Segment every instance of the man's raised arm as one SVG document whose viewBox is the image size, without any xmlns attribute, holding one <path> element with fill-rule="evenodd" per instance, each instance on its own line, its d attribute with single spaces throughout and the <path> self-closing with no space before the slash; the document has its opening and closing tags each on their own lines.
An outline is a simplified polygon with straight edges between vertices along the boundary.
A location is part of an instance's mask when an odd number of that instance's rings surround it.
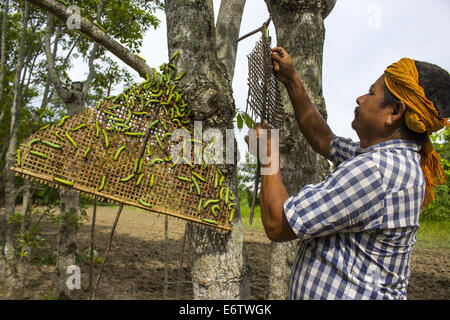
<svg viewBox="0 0 450 320">
<path fill-rule="evenodd" d="M 328 159 L 330 158 L 330 145 L 333 135 L 332 131 L 317 109 L 312 103 L 308 96 L 295 67 L 291 57 L 284 48 L 280 47 L 272 48 L 272 56 L 274 64 L 274 70 L 277 77 L 285 86 L 292 104 L 297 122 L 302 133 L 314 150 Z"/>
</svg>

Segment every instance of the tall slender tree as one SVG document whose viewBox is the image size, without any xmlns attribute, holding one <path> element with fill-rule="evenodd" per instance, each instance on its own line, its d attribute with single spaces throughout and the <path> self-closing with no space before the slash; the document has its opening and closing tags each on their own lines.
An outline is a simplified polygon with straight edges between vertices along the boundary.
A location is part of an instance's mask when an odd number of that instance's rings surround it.
<svg viewBox="0 0 450 320">
<path fill-rule="evenodd" d="M 326 110 L 325 103 L 322 93 L 322 66 L 323 48 L 325 36 L 324 20 L 334 7 L 336 0 L 319 0 L 315 1 L 301 0 L 265 0 L 275 26 L 278 45 L 283 47 L 289 52 L 302 79 L 306 90 L 313 103 L 326 120 Z M 287 190 L 290 195 L 297 193 L 305 185 L 321 181 L 329 171 L 326 160 L 313 151 L 299 130 L 287 92 L 282 90 L 282 100 L 287 116 L 280 133 L 280 162 L 282 178 Z M 268 299 L 287 299 L 288 289 L 291 269 L 299 244 L 298 240 L 284 243 L 271 243 L 270 281 Z"/>
</svg>

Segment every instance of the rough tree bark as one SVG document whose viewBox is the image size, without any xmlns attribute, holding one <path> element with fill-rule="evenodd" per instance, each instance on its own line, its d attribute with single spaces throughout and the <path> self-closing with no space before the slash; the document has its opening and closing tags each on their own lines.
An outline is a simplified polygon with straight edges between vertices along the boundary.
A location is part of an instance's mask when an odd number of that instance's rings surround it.
<svg viewBox="0 0 450 320">
<path fill-rule="evenodd" d="M 324 20 L 334 7 L 336 0 L 319 0 L 315 1 L 303 0 L 265 0 L 275 26 L 277 39 L 277 45 L 284 47 L 291 55 L 309 96 L 322 115 L 326 120 L 326 112 L 325 103 L 322 93 L 322 68 L 323 48 L 325 33 Z M 287 113 L 286 120 L 280 132 L 280 162 L 282 178 L 290 196 L 295 194 L 305 185 L 318 182 L 324 179 L 329 169 L 325 159 L 313 151 L 299 130 L 287 93 L 283 87 L 282 96 L 284 108 Z M 284 243 L 271 243 L 271 262 L 270 281 L 268 299 L 287 299 L 291 269 L 299 244 L 298 240 Z"/>
<path fill-rule="evenodd" d="M 188 0 L 166 0 L 165 7 L 167 20 L 168 46 L 170 55 L 179 50 L 181 53 L 177 62 L 177 67 L 182 70 L 187 70 L 184 91 L 189 103 L 193 109 L 194 118 L 203 122 L 203 130 L 210 128 L 217 128 L 226 137 L 225 129 L 233 127 L 232 119 L 234 110 L 234 101 L 232 95 L 231 79 L 224 64 L 218 59 L 216 47 L 216 34 L 212 1 Z M 193 263 L 192 278 L 195 299 L 248 299 L 250 295 L 249 290 L 246 258 L 243 248 L 243 235 L 239 209 L 238 207 L 233 222 L 233 230 L 227 234 L 220 234 L 210 228 L 196 225 L 190 225 L 189 238 L 193 248 L 192 259 Z M 232 187 L 234 194 L 237 195 L 236 165 L 219 165 L 225 176 L 225 182 Z M 229 14 L 242 14 L 243 7 Z M 236 159 L 236 147 L 233 158 Z M 233 143 L 235 148 L 235 139 Z"/>
<path fill-rule="evenodd" d="M 20 298 L 22 293 L 21 286 L 20 273 L 18 269 L 18 260 L 15 251 L 15 233 L 21 230 L 16 230 L 8 225 L 9 218 L 15 214 L 15 204 L 17 193 L 15 186 L 15 173 L 8 168 L 14 165 L 16 157 L 17 134 L 22 104 L 22 89 L 20 80 L 25 58 L 26 37 L 29 17 L 30 7 L 29 3 L 25 0 L 24 7 L 22 29 L 20 36 L 13 88 L 13 103 L 11 107 L 11 120 L 10 125 L 8 147 L 5 159 L 5 166 L 4 170 L 5 180 L 5 208 L 4 233 L 2 259 L 0 265 L 3 269 L 3 280 L 6 284 L 8 289 L 7 297 L 13 299 Z"/>
<path fill-rule="evenodd" d="M 3 97 L 4 85 L 5 74 L 6 60 L 6 40 L 7 26 L 8 18 L 9 4 L 9 0 L 4 0 L 3 4 L 2 15 L 1 39 L 0 42 L 0 80 L 0 124 L 3 118 L 6 113 L 6 108 L 1 108 L 2 101 Z"/>
</svg>

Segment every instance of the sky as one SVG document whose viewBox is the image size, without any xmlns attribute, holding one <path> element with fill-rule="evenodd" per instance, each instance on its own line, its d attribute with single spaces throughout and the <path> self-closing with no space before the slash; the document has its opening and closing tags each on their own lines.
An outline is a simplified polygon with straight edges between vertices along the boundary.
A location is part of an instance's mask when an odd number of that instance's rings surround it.
<svg viewBox="0 0 450 320">
<path fill-rule="evenodd" d="M 434 63 L 450 71 L 450 42 L 450 0 L 337 0 L 335 7 L 325 21 L 325 39 L 323 57 L 323 90 L 328 116 L 328 123 L 334 134 L 358 140 L 356 133 L 350 128 L 356 105 L 356 98 L 368 92 L 369 88 L 390 64 L 404 57 Z M 247 94 L 247 81 L 248 71 L 247 58 L 260 36 L 255 35 L 240 42 L 238 48 L 235 75 L 233 81 L 233 94 L 237 109 L 245 110 Z M 157 14 L 162 23 L 157 30 L 149 30 L 144 39 L 141 55 L 151 67 L 158 66 L 168 60 L 166 27 L 164 11 Z M 243 35 L 261 26 L 269 16 L 264 0 L 247 0 L 242 20 L 240 34 Z M 247 150 L 243 137 L 246 133 L 245 127 L 236 137 L 241 154 Z M 269 27 L 269 32 L 273 39 L 272 46 L 276 46 L 276 40 L 274 27 L 272 22 Z M 220 0 L 214 0 L 214 9 L 216 18 L 220 5 Z M 136 82 L 140 79 L 136 76 Z M 132 69 L 132 74 L 136 74 Z"/>
</svg>

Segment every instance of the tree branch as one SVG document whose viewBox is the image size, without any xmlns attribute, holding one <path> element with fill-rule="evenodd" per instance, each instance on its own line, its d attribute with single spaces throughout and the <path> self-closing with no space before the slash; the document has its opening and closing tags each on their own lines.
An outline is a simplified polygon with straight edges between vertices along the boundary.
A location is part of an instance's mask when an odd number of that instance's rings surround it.
<svg viewBox="0 0 450 320">
<path fill-rule="evenodd" d="M 53 16 L 50 14 L 48 14 L 47 19 L 47 28 L 45 34 L 45 43 L 44 47 L 47 60 L 47 65 L 50 78 L 56 90 L 63 101 L 66 101 L 70 95 L 68 91 L 65 89 L 63 87 L 60 80 L 55 68 L 55 58 L 57 47 L 58 39 L 59 35 L 57 33 L 54 44 L 53 52 L 52 54 L 50 40 L 51 40 L 51 36 L 54 25 Z"/>
<path fill-rule="evenodd" d="M 236 40 L 238 39 L 242 17 L 246 0 L 228 0 L 226 1 L 221 1 L 219 12 L 216 25 L 216 39 L 217 53 L 218 57 L 225 66 L 229 74 L 230 80 L 232 81 L 234 73 L 236 59 L 237 47 L 238 45 Z"/>
<path fill-rule="evenodd" d="M 153 74 L 152 69 L 140 58 L 115 40 L 105 32 L 84 17 L 80 16 L 80 29 L 78 31 L 86 35 L 96 42 L 100 44 L 125 63 L 139 73 L 140 76 L 144 78 L 148 73 L 152 81 Z M 65 23 L 74 14 L 61 3 L 55 0 L 30 0 L 28 1 L 44 10 L 53 14 Z"/>
</svg>

